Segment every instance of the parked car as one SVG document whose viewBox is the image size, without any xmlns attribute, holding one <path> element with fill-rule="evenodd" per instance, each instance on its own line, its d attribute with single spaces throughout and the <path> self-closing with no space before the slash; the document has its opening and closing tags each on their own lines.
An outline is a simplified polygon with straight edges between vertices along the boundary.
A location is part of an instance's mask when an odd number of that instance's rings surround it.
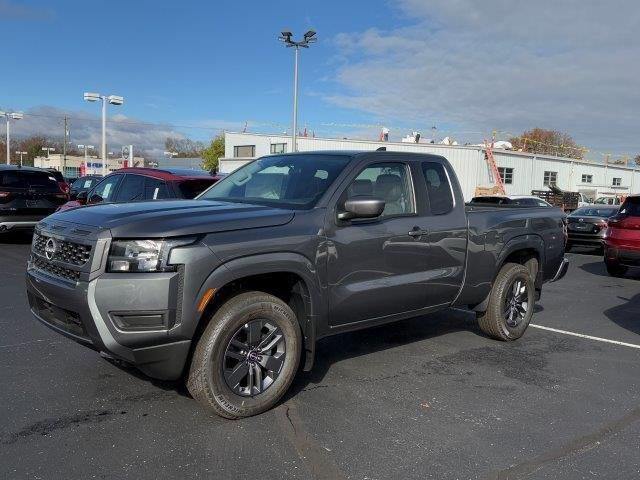
<svg viewBox="0 0 640 480">
<path fill-rule="evenodd" d="M 604 259 L 608 273 L 613 276 L 620 276 L 625 274 L 629 267 L 636 267 L 640 266 L 640 196 L 628 196 L 624 202 L 616 215 L 608 220 L 608 227 L 605 234 L 604 240 L 605 244 Z"/>
<path fill-rule="evenodd" d="M 46 170 L 32 167 L 8 165 L 0 165 L 0 233 L 18 229 L 31 229 L 42 219 L 55 211 L 59 206 L 67 201 L 67 195 L 61 191 L 57 180 L 51 173 Z"/>
<path fill-rule="evenodd" d="M 60 190 L 67 195 L 69 195 L 70 190 L 70 186 L 68 182 L 66 180 L 61 172 L 55 169 L 51 168 L 47 169 L 44 169 L 53 175 L 58 183 Z"/>
<path fill-rule="evenodd" d="M 594 202 L 594 204 L 599 205 L 620 205 L 622 204 L 624 200 L 619 196 L 602 196 L 597 198 Z"/>
<path fill-rule="evenodd" d="M 290 386 L 301 359 L 306 370 L 313 367 L 316 341 L 325 336 L 416 316 L 454 306 L 476 311 L 481 330 L 494 339 L 509 341 L 521 338 L 530 321 L 544 282 L 560 279 L 566 273 L 564 212 L 548 208 L 515 208 L 499 205 L 465 206 L 456 174 L 443 156 L 397 152 L 341 152 L 294 153 L 262 157 L 240 168 L 192 200 L 97 205 L 58 212 L 38 225 L 26 273 L 29 302 L 34 316 L 49 327 L 105 354 L 134 365 L 151 377 L 176 380 L 185 375 L 192 397 L 226 418 L 239 418 L 261 413 L 276 404 Z"/>
<path fill-rule="evenodd" d="M 588 246 L 602 248 L 604 236 L 608 225 L 608 220 L 618 213 L 618 207 L 600 206 L 594 205 L 592 206 L 579 208 L 570 214 L 567 218 L 568 240 L 566 250 L 571 249 L 574 245 Z"/>
<path fill-rule="evenodd" d="M 169 171 L 149 168 L 128 168 L 118 170 L 104 177 L 92 186 L 90 190 L 79 191 L 75 199 L 60 207 L 60 211 L 78 207 L 86 204 L 130 202 L 144 200 L 187 199 L 191 199 L 216 182 L 218 178 L 207 175 L 200 175 L 187 173 L 186 175 L 174 174 Z"/>
<path fill-rule="evenodd" d="M 472 198 L 471 203 L 476 204 L 491 204 L 506 205 L 540 207 L 553 207 L 549 203 L 535 196 L 528 196 L 518 195 L 512 196 L 493 195 L 489 196 L 480 196 Z"/>
<path fill-rule="evenodd" d="M 78 178 L 71 183 L 70 190 L 70 200 L 75 200 L 80 192 L 88 192 L 99 180 L 103 178 L 102 175 L 87 175 L 82 177 Z"/>
</svg>

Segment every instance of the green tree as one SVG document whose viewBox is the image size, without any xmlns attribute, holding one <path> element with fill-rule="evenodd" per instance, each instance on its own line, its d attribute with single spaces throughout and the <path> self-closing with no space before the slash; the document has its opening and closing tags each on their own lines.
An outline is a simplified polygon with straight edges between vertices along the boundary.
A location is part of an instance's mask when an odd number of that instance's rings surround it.
<svg viewBox="0 0 640 480">
<path fill-rule="evenodd" d="M 206 170 L 218 169 L 218 162 L 219 158 L 224 156 L 225 152 L 225 144 L 224 135 L 220 134 L 215 137 L 211 142 L 209 146 L 201 151 L 200 154 L 203 160 L 202 168 Z"/>
</svg>

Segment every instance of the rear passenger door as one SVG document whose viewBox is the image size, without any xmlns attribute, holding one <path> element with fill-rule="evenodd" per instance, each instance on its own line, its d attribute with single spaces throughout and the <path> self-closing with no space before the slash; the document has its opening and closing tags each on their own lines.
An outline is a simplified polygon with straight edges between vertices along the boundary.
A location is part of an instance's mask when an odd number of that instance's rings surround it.
<svg viewBox="0 0 640 480">
<path fill-rule="evenodd" d="M 365 163 L 351 177 L 347 183 L 334 197 L 334 209 L 328 214 L 325 224 L 328 257 L 327 266 L 329 321 L 332 326 L 346 325 L 421 309 L 425 307 L 426 260 L 428 255 L 428 236 L 420 232 L 425 220 L 417 205 L 413 179 L 416 173 L 410 162 L 390 161 Z M 337 213 L 342 210 L 346 200 L 355 196 L 374 196 L 385 200 L 385 209 L 382 216 L 374 219 L 343 221 L 337 219 Z"/>
<path fill-rule="evenodd" d="M 424 223 L 428 232 L 428 252 L 424 265 L 428 270 L 426 277 L 426 306 L 433 306 L 452 302 L 460 290 L 464 277 L 467 243 L 467 224 L 464 203 L 459 193 L 460 189 L 454 175 L 445 162 L 436 158 L 431 161 L 421 161 L 419 184 L 427 204 Z"/>
</svg>

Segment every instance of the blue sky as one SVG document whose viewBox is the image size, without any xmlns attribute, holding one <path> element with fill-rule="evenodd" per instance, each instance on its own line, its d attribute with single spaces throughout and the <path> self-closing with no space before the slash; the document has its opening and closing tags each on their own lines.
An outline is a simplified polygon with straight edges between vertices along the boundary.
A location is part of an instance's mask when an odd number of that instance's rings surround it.
<svg viewBox="0 0 640 480">
<path fill-rule="evenodd" d="M 436 124 L 439 136 L 450 135 L 460 141 L 479 142 L 495 129 L 501 139 L 537 126 L 565 131 L 591 150 L 588 156 L 599 161 L 605 153 L 640 154 L 640 91 L 637 87 L 640 70 L 639 6 L 636 0 L 578 0 L 523 2 L 504 0 L 399 0 L 291 2 L 281 0 L 232 2 L 193 1 L 169 2 L 139 0 L 99 2 L 72 0 L 0 0 L 0 27 L 10 49 L 1 56 L 0 107 L 35 114 L 16 124 L 16 134 L 58 132 L 62 113 L 72 116 L 72 142 L 98 142 L 98 105 L 82 102 L 84 90 L 125 96 L 125 106 L 110 109 L 109 143 L 135 143 L 157 151 L 166 135 L 187 135 L 204 141 L 221 129 L 239 130 L 247 119 L 251 131 L 279 132 L 291 124 L 292 52 L 277 41 L 278 32 L 285 27 L 300 35 L 309 28 L 317 30 L 319 42 L 301 54 L 301 88 L 299 122 L 327 137 L 375 138 L 381 124 L 391 127 L 394 140 L 415 129 L 427 136 Z"/>
<path fill-rule="evenodd" d="M 51 105 L 64 109 L 94 113 L 97 107 L 83 102 L 82 94 L 85 90 L 125 96 L 125 107 L 109 111 L 145 121 L 192 125 L 250 120 L 290 123 L 293 53 L 277 41 L 277 33 L 285 27 L 300 35 L 311 27 L 318 31 L 319 42 L 301 53 L 301 99 L 299 121 L 357 123 L 367 122 L 370 115 L 328 103 L 322 96 L 338 90 L 331 73 L 342 61 L 333 39 L 341 32 L 399 23 L 384 2 L 368 2 L 367 7 L 342 1 L 302 2 L 269 1 L 225 2 L 181 2 L 131 1 L 89 2 L 62 0 L 54 2 L 20 2 L 20 11 L 1 22 L 4 36 L 11 39 L 12 49 L 4 68 L 17 74 L 0 75 L 0 105 L 24 110 L 41 105 Z"/>
</svg>

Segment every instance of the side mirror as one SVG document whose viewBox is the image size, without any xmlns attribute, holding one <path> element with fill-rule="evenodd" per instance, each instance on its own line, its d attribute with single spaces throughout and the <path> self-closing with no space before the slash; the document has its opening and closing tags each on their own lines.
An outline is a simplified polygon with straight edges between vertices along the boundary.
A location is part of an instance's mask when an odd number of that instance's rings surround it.
<svg viewBox="0 0 640 480">
<path fill-rule="evenodd" d="M 85 190 L 86 191 L 81 191 L 71 196 L 72 200 L 76 200 L 78 203 L 85 204 L 87 201 L 88 192 Z"/>
<path fill-rule="evenodd" d="M 338 213 L 338 219 L 343 220 L 349 220 L 361 218 L 373 218 L 378 217 L 383 213 L 385 206 L 385 201 L 375 197 L 358 196 L 346 200 L 344 207 L 344 211 Z"/>
</svg>

